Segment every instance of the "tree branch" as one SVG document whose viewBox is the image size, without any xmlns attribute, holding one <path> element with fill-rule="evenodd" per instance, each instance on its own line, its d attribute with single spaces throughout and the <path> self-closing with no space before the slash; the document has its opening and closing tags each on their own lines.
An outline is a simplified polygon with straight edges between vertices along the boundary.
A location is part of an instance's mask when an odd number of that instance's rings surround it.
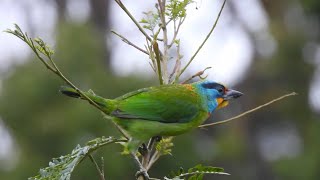
<svg viewBox="0 0 320 180">
<path fill-rule="evenodd" d="M 193 79 L 193 78 L 198 77 L 201 79 L 205 79 L 207 76 L 203 78 L 203 77 L 200 76 L 203 75 L 205 71 L 212 68 L 213 67 L 206 67 L 204 70 L 200 71 L 193 75 L 189 78 L 182 82 L 181 84 L 184 84 L 188 82 Z"/>
<path fill-rule="evenodd" d="M 162 75 L 161 62 L 161 58 L 159 49 L 158 44 L 155 40 L 153 44 L 153 49 L 155 54 L 157 65 L 158 74 L 160 85 L 164 84 L 163 78 Z"/>
<path fill-rule="evenodd" d="M 171 48 L 174 43 L 175 40 L 177 36 L 181 26 L 186 18 L 186 16 L 184 17 L 179 19 L 179 22 L 176 28 L 176 22 L 174 19 L 174 34 L 171 42 L 168 46 L 169 50 Z"/>
<path fill-rule="evenodd" d="M 179 78 L 178 80 L 178 75 L 180 74 L 181 66 L 181 60 L 183 56 L 180 53 L 180 41 L 177 45 L 177 57 L 174 68 L 173 68 L 172 72 L 169 77 L 169 81 L 170 83 L 174 83 L 178 82 Z M 174 74 L 176 74 L 175 79 L 173 80 L 171 80 Z"/>
<path fill-rule="evenodd" d="M 272 100 L 264 104 L 252 109 L 238 115 L 228 119 L 212 123 L 201 125 L 197 127 L 202 128 L 216 125 L 221 124 L 223 124 L 234 120 L 249 114 L 260 109 L 269 105 L 276 102 L 281 100 L 290 96 L 292 96 L 299 95 L 295 92 L 294 92 L 287 94 L 280 97 Z"/>
<path fill-rule="evenodd" d="M 161 60 L 162 68 L 162 75 L 163 75 L 162 79 L 164 84 L 168 84 L 168 73 L 167 69 L 168 55 L 168 37 L 166 23 L 165 9 L 166 7 L 166 0 L 158 0 L 159 8 L 160 9 L 158 9 L 161 22 L 161 27 L 163 34 L 163 55 Z"/>
<path fill-rule="evenodd" d="M 150 179 L 146 169 L 143 167 L 139 159 L 136 154 L 131 153 L 137 165 L 138 165 L 140 169 L 141 170 L 136 173 L 136 178 L 139 180 L 148 180 Z"/>
<path fill-rule="evenodd" d="M 179 75 L 180 77 L 183 72 L 184 72 L 194 59 L 198 53 L 202 48 L 203 46 L 209 38 L 210 37 L 218 22 L 221 14 L 226 2 L 226 0 L 224 0 L 224 1 L 221 8 L 215 21 L 210 31 L 202 43 L 194 54 L 188 62 L 186 66 L 182 69 L 180 75 Z"/>
<path fill-rule="evenodd" d="M 138 50 L 148 55 L 149 55 L 149 53 L 143 49 L 134 44 L 127 39 L 121 35 L 112 30 L 111 31 L 111 32 L 121 38 L 122 41 L 131 46 L 132 46 Z"/>
<path fill-rule="evenodd" d="M 100 169 L 97 163 L 91 154 L 90 153 L 89 157 L 91 161 L 95 166 L 95 167 L 99 174 L 100 180 L 105 180 L 103 169 L 100 170 Z"/>
<path fill-rule="evenodd" d="M 52 56 L 54 53 L 52 49 L 48 46 L 46 44 L 42 39 L 38 38 L 33 39 L 28 37 L 27 33 L 23 33 L 23 32 L 20 27 L 16 24 L 15 25 L 16 30 L 12 30 L 8 29 L 5 32 L 12 34 L 19 38 L 27 44 L 32 50 L 36 55 L 41 62 L 51 71 L 59 77 L 67 84 L 77 91 L 81 96 L 82 98 L 86 100 L 92 105 L 101 111 L 105 116 L 105 117 L 109 117 L 109 116 L 105 114 L 103 108 L 101 107 L 97 104 L 82 91 L 77 87 L 68 79 L 67 79 L 57 66 L 52 58 Z M 47 62 L 41 55 L 45 56 L 49 61 L 52 65 L 49 65 Z M 123 135 L 126 137 L 126 136 L 120 128 L 114 123 Z"/>
<path fill-rule="evenodd" d="M 144 30 L 136 20 L 131 14 L 121 1 L 122 0 L 115 0 L 115 1 L 120 7 L 120 8 L 124 10 L 125 12 L 130 18 L 138 28 L 143 35 L 147 38 L 147 40 L 151 42 L 153 40 L 150 37 Z"/>
</svg>

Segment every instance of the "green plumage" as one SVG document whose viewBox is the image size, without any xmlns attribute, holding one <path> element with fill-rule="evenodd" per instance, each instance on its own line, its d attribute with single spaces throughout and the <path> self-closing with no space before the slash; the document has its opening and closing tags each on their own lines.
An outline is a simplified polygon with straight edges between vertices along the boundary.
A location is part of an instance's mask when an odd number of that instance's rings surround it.
<svg viewBox="0 0 320 180">
<path fill-rule="evenodd" d="M 112 121 L 120 127 L 126 134 L 132 138 L 131 141 L 132 147 L 129 149 L 135 150 L 140 143 L 154 136 L 174 136 L 185 132 L 199 125 L 208 118 L 211 112 L 208 107 L 213 107 L 213 111 L 216 107 L 218 105 L 216 101 L 209 102 L 208 98 L 211 93 L 214 100 L 217 91 L 215 89 L 207 95 L 206 88 L 201 87 L 204 82 L 199 83 L 189 84 L 183 85 L 179 84 L 171 85 L 166 85 L 141 89 L 124 95 L 115 99 L 105 99 L 96 95 L 91 92 L 86 92 L 84 93 L 100 106 L 106 114 L 112 117 Z M 69 96 L 83 99 L 80 94 L 73 89 L 68 87 L 62 87 L 61 90 L 62 93 Z"/>
</svg>

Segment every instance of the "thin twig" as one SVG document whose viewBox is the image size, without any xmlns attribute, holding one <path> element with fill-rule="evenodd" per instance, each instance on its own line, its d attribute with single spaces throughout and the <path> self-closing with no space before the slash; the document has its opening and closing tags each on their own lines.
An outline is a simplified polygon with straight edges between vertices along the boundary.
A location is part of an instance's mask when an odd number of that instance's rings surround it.
<svg viewBox="0 0 320 180">
<path fill-rule="evenodd" d="M 142 165 L 145 169 L 148 165 L 152 152 L 153 148 L 152 150 L 153 146 L 151 149 L 150 146 L 153 142 L 155 137 L 153 137 L 149 139 L 149 142 L 147 146 L 144 145 L 146 144 L 143 144 L 145 149 L 144 150 L 146 151 L 145 154 L 142 155 L 142 160 L 141 158 Z"/>
<path fill-rule="evenodd" d="M 107 115 L 104 113 L 103 112 L 104 118 L 105 118 L 111 121 L 112 123 L 113 121 L 113 123 L 118 130 L 123 136 L 123 137 L 127 138 L 125 139 L 127 140 L 131 139 L 129 137 L 125 132 L 118 124 L 114 123 L 112 117 Z"/>
<path fill-rule="evenodd" d="M 48 58 L 53 65 L 56 71 L 52 71 L 56 74 L 61 78 L 69 85 L 74 89 L 86 100 L 92 105 L 98 109 L 106 116 L 108 116 L 109 115 L 105 114 L 104 109 L 96 103 L 82 91 L 77 87 L 68 79 L 64 76 L 64 74 L 60 71 L 58 67 L 55 63 L 53 59 L 49 56 L 48 57 Z M 127 137 L 121 130 L 117 125 L 116 125 L 122 134 L 126 137 Z"/>
<path fill-rule="evenodd" d="M 148 55 L 149 55 L 149 53 L 143 49 L 134 44 L 127 39 L 121 35 L 112 30 L 111 31 L 111 32 L 121 38 L 122 41 L 131 46 L 132 46 L 138 50 Z"/>
<path fill-rule="evenodd" d="M 207 67 L 203 70 L 198 72 L 187 79 L 180 84 L 184 84 L 188 82 L 193 79 L 193 78 L 198 77 L 201 79 L 205 79 L 207 76 L 203 78 L 203 77 L 200 76 L 203 75 L 205 71 L 213 67 Z"/>
<path fill-rule="evenodd" d="M 149 41 L 146 41 L 147 45 L 145 45 L 145 47 L 149 54 L 149 58 L 151 61 L 153 66 L 152 67 L 155 73 L 157 72 L 156 68 L 157 66 L 156 61 L 154 55 L 154 51 L 153 53 L 152 47 Z"/>
<path fill-rule="evenodd" d="M 184 16 L 184 17 L 179 19 L 179 22 L 177 28 L 176 25 L 176 21 L 174 21 L 174 34 L 171 42 L 168 46 L 169 50 L 171 48 L 174 43 L 175 40 L 177 36 L 181 26 L 186 18 L 186 16 Z"/>
<path fill-rule="evenodd" d="M 28 33 L 23 33 L 23 32 L 20 27 L 16 24 L 14 24 L 16 29 L 17 30 L 13 31 L 10 29 L 3 31 L 14 35 L 23 41 L 27 43 L 27 44 L 33 51 L 39 59 L 39 60 L 43 62 L 43 63 L 46 67 L 48 69 L 55 73 L 57 73 L 55 69 L 52 67 L 42 58 L 33 42 L 33 39 L 29 38 L 27 34 Z"/>
<path fill-rule="evenodd" d="M 155 155 L 154 148 L 156 142 L 158 137 L 153 137 L 151 138 L 150 138 L 149 142 L 146 148 L 147 152 L 143 157 L 142 155 L 142 164 L 144 168 L 145 168 L 148 172 L 149 168 L 146 168 L 150 166 L 150 158 L 151 158 Z"/>
<path fill-rule="evenodd" d="M 97 163 L 91 154 L 90 153 L 89 157 L 91 161 L 95 166 L 95 167 L 99 174 L 100 180 L 105 180 L 104 175 L 101 171 Z"/>
<path fill-rule="evenodd" d="M 47 51 L 44 46 L 45 46 L 45 43 L 41 40 L 32 40 L 34 39 L 28 37 L 27 33 L 23 33 L 23 32 L 20 27 L 16 24 L 15 25 L 16 30 L 14 31 L 13 31 L 9 29 L 6 32 L 10 33 L 16 36 L 25 42 L 33 51 L 41 62 L 51 71 L 57 75 L 61 78 L 70 86 L 74 89 L 85 99 L 91 104 L 103 112 L 104 112 L 103 109 L 87 96 L 78 88 L 70 81 L 69 81 L 59 69 L 53 60 L 51 56 Z M 41 56 L 40 53 L 47 57 L 52 65 L 51 67 Z M 44 51 L 45 52 L 41 52 L 38 48 L 43 48 Z M 41 45 L 39 42 L 40 42 L 44 43 L 43 47 Z M 33 41 L 37 41 L 35 42 L 39 45 L 35 45 Z"/>
<path fill-rule="evenodd" d="M 147 167 L 146 166 L 146 170 L 149 170 L 152 166 L 160 157 L 160 155 L 158 151 L 155 151 L 150 160 Z"/>
<path fill-rule="evenodd" d="M 217 24 L 221 14 L 226 2 L 226 0 L 224 0 L 224 1 L 221 8 L 215 21 L 210 31 L 202 43 L 194 54 L 188 62 L 187 64 L 182 70 L 179 76 L 182 76 L 180 75 L 184 72 L 194 59 L 198 53 L 202 48 L 203 46 L 209 38 L 211 35 Z"/>
<path fill-rule="evenodd" d="M 136 163 L 139 167 L 140 168 L 140 172 L 136 172 L 138 173 L 137 175 L 137 179 L 140 180 L 149 180 L 149 176 L 146 169 L 143 167 L 138 157 L 133 153 L 130 154 L 133 156 L 133 157 Z"/>
<path fill-rule="evenodd" d="M 177 45 L 177 57 L 174 68 L 173 68 L 172 72 L 169 77 L 169 82 L 172 83 L 176 83 L 178 80 L 178 78 L 177 78 L 180 73 L 181 69 L 181 60 L 183 57 L 180 53 L 180 41 Z M 173 80 L 175 81 L 171 80 L 174 74 L 176 74 L 175 80 Z"/>
<path fill-rule="evenodd" d="M 158 74 L 160 85 L 162 85 L 164 83 L 162 74 L 161 63 L 160 51 L 159 50 L 158 44 L 155 40 L 153 44 L 153 49 L 155 53 L 155 56 L 157 64 Z"/>
<path fill-rule="evenodd" d="M 105 175 L 104 168 L 105 168 L 104 159 L 105 158 L 101 157 L 101 173 L 104 179 L 105 179 Z"/>
<path fill-rule="evenodd" d="M 165 9 L 166 7 L 166 0 L 158 0 L 159 7 L 158 9 L 161 22 L 161 27 L 163 34 L 163 55 L 161 60 L 162 67 L 162 71 L 163 77 L 162 77 L 164 84 L 168 84 L 168 73 L 167 69 L 168 55 L 168 37 L 166 23 Z"/>
<path fill-rule="evenodd" d="M 287 94 L 280 97 L 272 100 L 267 103 L 264 104 L 252 109 L 238 115 L 228 119 L 212 123 L 201 125 L 197 127 L 201 128 L 215 125 L 222 124 L 223 124 L 234 120 L 249 114 L 260 109 L 269 105 L 273 103 L 281 100 L 287 97 L 291 96 L 298 95 L 296 92 L 292 92 L 292 93 Z"/>
<path fill-rule="evenodd" d="M 147 39 L 148 40 L 151 42 L 152 41 L 151 37 L 147 34 L 137 21 L 131 14 L 121 1 L 122 0 L 115 0 L 115 1 L 120 7 L 120 8 L 124 10 L 125 12 L 130 18 L 138 28 L 140 31 Z"/>
<path fill-rule="evenodd" d="M 23 32 L 20 27 L 16 24 L 15 25 L 16 30 L 13 31 L 9 29 L 5 32 L 10 33 L 16 36 L 26 43 L 32 50 L 36 55 L 38 58 L 46 67 L 48 69 L 52 72 L 57 75 L 70 86 L 74 89 L 80 94 L 82 98 L 86 100 L 91 104 L 98 109 L 103 113 L 105 111 L 82 91 L 78 88 L 68 79 L 67 79 L 57 66 L 52 58 L 53 53 L 49 52 L 51 50 L 46 48 L 46 44 L 40 39 L 33 39 L 28 37 L 27 33 L 23 33 Z M 47 57 L 52 66 L 48 64 L 46 60 L 41 56 L 42 55 Z M 108 115 L 104 114 L 107 117 L 109 117 Z M 34 43 L 35 40 L 37 44 Z M 121 130 L 119 132 L 123 133 Z M 119 128 L 117 125 L 116 126 Z M 124 135 L 126 138 L 125 134 Z"/>
</svg>

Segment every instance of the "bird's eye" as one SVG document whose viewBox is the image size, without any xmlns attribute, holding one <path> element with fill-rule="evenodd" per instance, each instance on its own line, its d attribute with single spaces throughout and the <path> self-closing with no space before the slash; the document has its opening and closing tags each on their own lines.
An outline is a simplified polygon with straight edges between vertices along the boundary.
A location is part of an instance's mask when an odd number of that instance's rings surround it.
<svg viewBox="0 0 320 180">
<path fill-rule="evenodd" d="M 218 91 L 220 93 L 224 92 L 224 89 L 223 88 L 219 88 Z"/>
</svg>

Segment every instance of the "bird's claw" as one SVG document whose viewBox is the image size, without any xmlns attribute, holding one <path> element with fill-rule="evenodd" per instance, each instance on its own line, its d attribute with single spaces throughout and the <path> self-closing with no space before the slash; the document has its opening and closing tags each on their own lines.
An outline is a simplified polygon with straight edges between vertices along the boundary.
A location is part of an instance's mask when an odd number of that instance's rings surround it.
<svg viewBox="0 0 320 180">
<path fill-rule="evenodd" d="M 148 149 L 146 145 L 143 143 L 138 149 L 139 153 L 143 156 L 144 156 L 148 153 Z"/>
<path fill-rule="evenodd" d="M 156 142 L 160 142 L 162 140 L 162 136 L 155 136 L 155 140 Z"/>
</svg>

